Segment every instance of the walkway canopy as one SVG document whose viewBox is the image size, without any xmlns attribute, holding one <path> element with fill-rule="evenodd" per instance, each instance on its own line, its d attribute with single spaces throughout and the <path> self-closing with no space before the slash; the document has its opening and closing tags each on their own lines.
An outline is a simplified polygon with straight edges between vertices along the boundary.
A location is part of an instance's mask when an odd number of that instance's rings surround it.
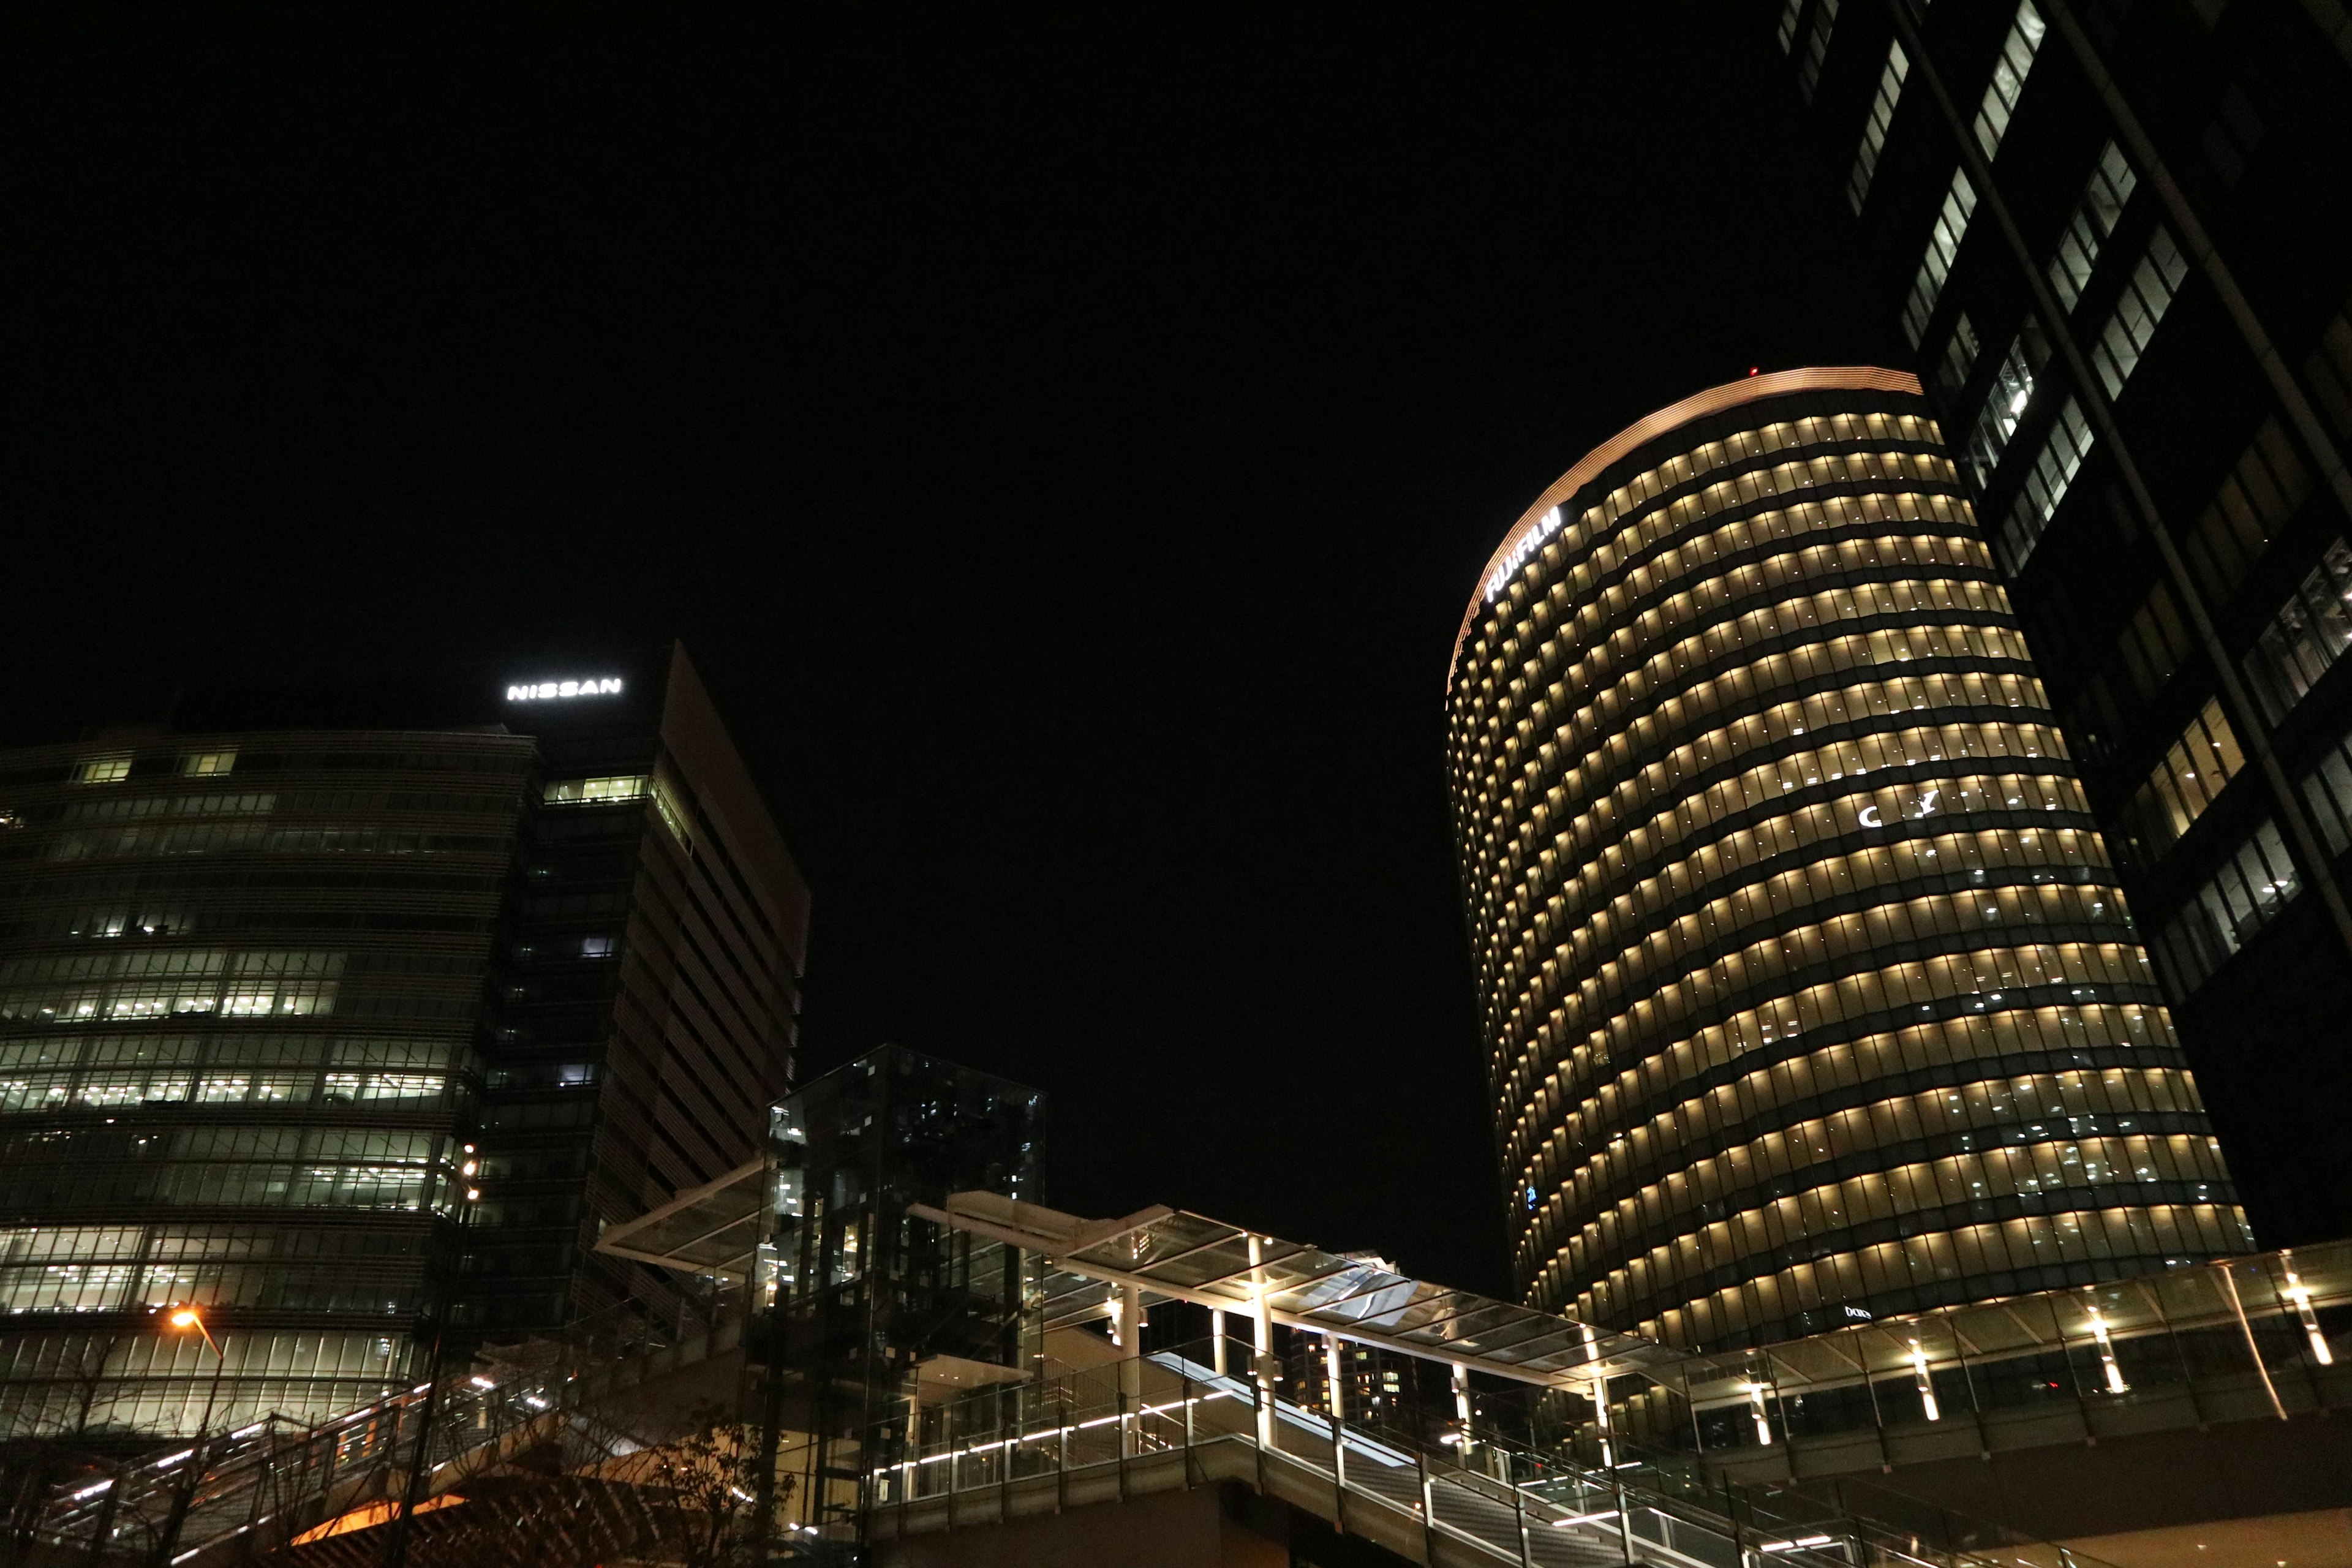
<svg viewBox="0 0 2352 1568">
<path fill-rule="evenodd" d="M 1375 1260 L 1349 1258 L 1269 1237 L 1192 1213 L 1156 1206 L 1117 1220 L 1087 1220 L 983 1192 L 951 1195 L 943 1209 L 911 1205 L 916 1215 L 1045 1257 L 1051 1262 L 1044 1304 L 1047 1327 L 1101 1316 L 1109 1292 L 1132 1285 L 1146 1300 L 1174 1300 L 1248 1316 L 1261 1297 L 1274 1322 L 1523 1383 L 1589 1391 L 1592 1378 L 1634 1374 L 1671 1378 L 1687 1356 L 1654 1342 L 1402 1276 Z"/>
</svg>

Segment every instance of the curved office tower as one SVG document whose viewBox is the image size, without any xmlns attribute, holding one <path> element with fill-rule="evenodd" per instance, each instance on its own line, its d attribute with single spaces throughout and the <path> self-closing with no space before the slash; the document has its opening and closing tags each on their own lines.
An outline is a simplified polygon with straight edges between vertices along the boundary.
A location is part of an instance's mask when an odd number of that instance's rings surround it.
<svg viewBox="0 0 2352 1568">
<path fill-rule="evenodd" d="M 1914 376 L 1848 368 L 1754 375 L 1653 415 L 1591 453 L 1542 495 L 1503 540 L 1469 605 L 1448 680 L 1449 786 L 1518 1279 L 1529 1302 L 1687 1345 L 1754 1343 L 1932 1306 L 2117 1278 L 2251 1247 L 2224 1165 L 1985 542 Z"/>
</svg>

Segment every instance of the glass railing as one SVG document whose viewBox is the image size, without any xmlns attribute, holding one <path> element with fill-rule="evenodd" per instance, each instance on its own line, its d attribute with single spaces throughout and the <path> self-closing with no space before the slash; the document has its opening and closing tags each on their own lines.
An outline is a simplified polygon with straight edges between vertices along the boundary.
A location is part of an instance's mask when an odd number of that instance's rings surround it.
<svg viewBox="0 0 2352 1568">
<path fill-rule="evenodd" d="M 1874 1564 L 1988 1568 L 1995 1563 L 2102 1568 L 2095 1560 L 1976 1521 L 1919 1518 L 1911 1500 L 1859 1486 L 1755 1486 L 1714 1475 L 1685 1454 L 1645 1450 L 1612 1438 L 1609 1464 L 1594 1464 L 1569 1440 L 1547 1444 L 1408 1402 L 1343 1418 L 1266 1393 L 1247 1372 L 1247 1354 L 1229 1345 L 1231 1373 L 1216 1373 L 1214 1342 L 1194 1342 L 1117 1363 L 1066 1372 L 916 1409 L 869 1429 L 866 1514 L 878 1535 L 901 1536 L 1129 1494 L 1240 1475 L 1360 1534 L 1425 1531 L 1477 1545 L 1503 1563 L 1645 1562 L 1673 1568 L 1863 1568 Z M 1301 1472 L 1315 1484 L 1303 1493 L 1265 1466 Z"/>
</svg>

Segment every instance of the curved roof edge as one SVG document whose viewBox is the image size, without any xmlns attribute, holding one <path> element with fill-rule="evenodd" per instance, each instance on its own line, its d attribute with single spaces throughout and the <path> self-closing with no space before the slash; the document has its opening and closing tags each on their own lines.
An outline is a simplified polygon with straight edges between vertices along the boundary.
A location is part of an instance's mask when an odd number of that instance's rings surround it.
<svg viewBox="0 0 2352 1568">
<path fill-rule="evenodd" d="M 1452 679 L 1469 630 L 1486 602 L 1484 584 L 1550 509 L 1565 501 L 1620 458 L 1664 434 L 1706 415 L 1748 403 L 1803 392 L 1853 390 L 1889 391 L 1924 395 L 1918 378 L 1909 372 L 1862 366 L 1798 369 L 1748 376 L 1699 393 L 1639 420 L 1592 450 L 1543 491 L 1509 531 L 1480 573 L 1454 644 L 1447 668 L 1445 689 L 1449 698 Z"/>
</svg>

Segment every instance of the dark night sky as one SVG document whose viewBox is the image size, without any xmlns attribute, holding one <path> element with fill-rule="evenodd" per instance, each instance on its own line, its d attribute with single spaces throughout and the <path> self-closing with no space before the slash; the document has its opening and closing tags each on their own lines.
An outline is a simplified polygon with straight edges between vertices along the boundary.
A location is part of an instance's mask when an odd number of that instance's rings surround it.
<svg viewBox="0 0 2352 1568">
<path fill-rule="evenodd" d="M 1055 1098 L 1048 1196 L 1088 1214 L 1168 1201 L 1330 1247 L 1377 1246 L 1429 1278 L 1503 1289 L 1500 1226 L 1442 797 L 1440 695 L 1452 634 L 1486 555 L 1538 489 L 1632 418 L 1748 368 L 1885 359 L 1888 311 L 1851 270 L 1844 205 L 1759 7 L 1720 0 L 1632 5 L 698 9 L 691 18 L 590 5 L 526 22 L 410 8 L 20 9 L 6 26 L 5 438 L 0 729 L 28 736 L 153 710 L 174 683 L 443 658 L 508 661 L 678 634 L 693 650 L 817 889 L 804 1061 L 820 1069 L 887 1038 L 1036 1083 Z"/>
</svg>

